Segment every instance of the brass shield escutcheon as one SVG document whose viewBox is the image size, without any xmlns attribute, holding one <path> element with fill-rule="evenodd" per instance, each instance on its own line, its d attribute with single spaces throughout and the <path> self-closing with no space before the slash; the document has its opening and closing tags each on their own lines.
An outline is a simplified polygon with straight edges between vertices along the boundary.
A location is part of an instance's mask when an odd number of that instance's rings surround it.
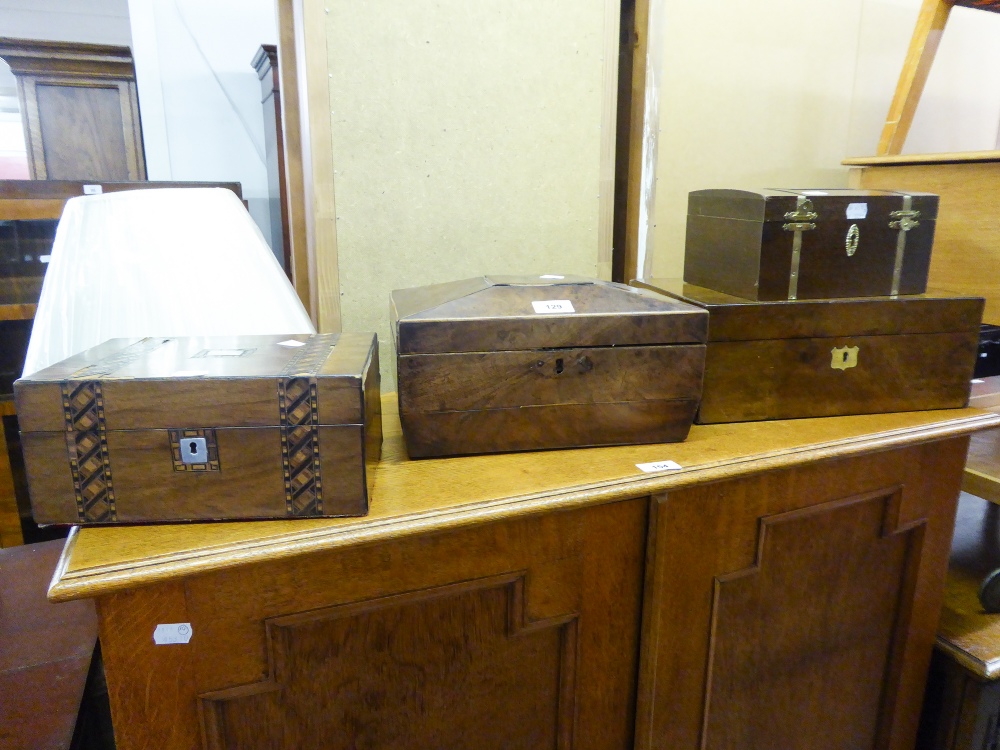
<svg viewBox="0 0 1000 750">
<path fill-rule="evenodd" d="M 831 368 L 839 370 L 846 370 L 857 366 L 859 347 L 846 347 L 834 348 L 830 351 L 832 356 L 831 363 Z"/>
</svg>

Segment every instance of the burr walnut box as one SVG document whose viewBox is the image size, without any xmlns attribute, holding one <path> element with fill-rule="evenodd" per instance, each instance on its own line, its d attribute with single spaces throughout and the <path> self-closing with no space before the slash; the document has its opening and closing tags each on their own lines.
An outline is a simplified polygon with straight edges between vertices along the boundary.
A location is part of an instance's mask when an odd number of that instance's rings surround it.
<svg viewBox="0 0 1000 750">
<path fill-rule="evenodd" d="M 214 519 L 343 516 L 366 515 L 375 466 L 381 451 L 380 381 L 375 334 L 339 334 L 189 338 L 114 339 L 15 382 L 15 395 L 34 517 L 37 523 L 101 523 Z"/>
<path fill-rule="evenodd" d="M 689 194 L 684 280 L 688 283 L 748 299 L 765 301 L 919 294 L 926 290 L 938 205 L 937 195 L 873 190 L 825 190 L 821 191 L 767 190 L 700 190 Z"/>
<path fill-rule="evenodd" d="M 391 293 L 397 363 L 399 408 L 407 449 L 411 457 L 679 441 L 686 438 L 701 396 L 708 314 L 696 306 L 624 285 L 576 277 L 544 276 L 540 277 L 483 277 Z"/>
<path fill-rule="evenodd" d="M 704 390 L 697 422 L 702 424 L 966 407 L 977 354 L 979 327 L 985 300 L 934 292 L 904 297 L 875 297 L 832 300 L 753 302 L 670 279 L 631 282 L 704 308 L 710 315 Z"/>
</svg>

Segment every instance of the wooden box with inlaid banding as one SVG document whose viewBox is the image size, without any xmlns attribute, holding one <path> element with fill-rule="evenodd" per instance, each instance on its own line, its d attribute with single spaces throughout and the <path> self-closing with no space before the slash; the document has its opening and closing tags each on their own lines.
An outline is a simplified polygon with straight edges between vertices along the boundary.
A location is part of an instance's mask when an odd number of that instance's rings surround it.
<svg viewBox="0 0 1000 750">
<path fill-rule="evenodd" d="M 316 335 L 115 339 L 17 381 L 15 392 L 34 518 L 39 523 L 105 523 L 212 519 L 347 516 L 365 515 L 382 444 L 376 335 L 345 333 Z"/>
</svg>

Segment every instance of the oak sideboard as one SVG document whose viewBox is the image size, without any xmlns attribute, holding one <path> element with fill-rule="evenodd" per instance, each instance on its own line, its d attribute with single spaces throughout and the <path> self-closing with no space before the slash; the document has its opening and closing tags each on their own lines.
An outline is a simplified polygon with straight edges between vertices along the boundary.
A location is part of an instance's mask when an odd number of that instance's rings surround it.
<svg viewBox="0 0 1000 750">
<path fill-rule="evenodd" d="M 220 748 L 734 748 L 912 748 L 942 600 L 949 548 L 969 434 L 1000 425 L 1000 416 L 972 409 L 696 426 L 685 443 L 418 460 L 407 460 L 393 398 L 384 397 L 384 447 L 367 518 L 88 528 L 72 532 L 48 593 L 51 600 L 95 597 L 118 750 Z M 157 645 L 153 635 L 159 624 L 174 634 L 190 629 L 188 642 Z M 681 468 L 644 474 L 636 464 L 674 461 Z"/>
</svg>

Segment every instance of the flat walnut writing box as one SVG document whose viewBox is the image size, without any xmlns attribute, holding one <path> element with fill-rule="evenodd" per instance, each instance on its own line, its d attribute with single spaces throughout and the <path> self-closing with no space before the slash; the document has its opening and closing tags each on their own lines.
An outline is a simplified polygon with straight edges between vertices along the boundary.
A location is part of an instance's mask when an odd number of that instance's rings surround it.
<svg viewBox="0 0 1000 750">
<path fill-rule="evenodd" d="M 15 382 L 15 393 L 34 517 L 37 523 L 101 523 L 211 519 L 347 516 L 366 515 L 375 466 L 381 452 L 381 422 L 376 335 L 345 333 L 315 335 L 114 339 Z"/>
<path fill-rule="evenodd" d="M 984 299 L 941 292 L 895 297 L 868 297 L 827 300 L 755 302 L 673 280 L 653 279 L 631 283 L 670 295 L 708 310 L 710 317 L 704 390 L 697 423 L 704 424 L 966 407 L 976 358 Z"/>
<path fill-rule="evenodd" d="M 506 277 L 485 277 L 392 292 L 392 314 L 397 356 L 399 411 L 410 457 L 680 441 L 686 438 L 700 399 L 708 314 L 693 305 L 615 283 L 566 276 Z"/>
</svg>

